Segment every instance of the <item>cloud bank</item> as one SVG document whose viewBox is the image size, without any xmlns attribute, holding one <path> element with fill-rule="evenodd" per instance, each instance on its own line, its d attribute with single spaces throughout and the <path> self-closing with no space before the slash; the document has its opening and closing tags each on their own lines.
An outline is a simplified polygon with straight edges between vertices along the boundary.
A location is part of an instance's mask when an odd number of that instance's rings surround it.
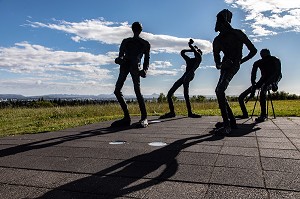
<svg viewBox="0 0 300 199">
<path fill-rule="evenodd" d="M 71 34 L 71 39 L 76 42 L 91 40 L 100 42 L 106 44 L 112 44 L 119 45 L 124 38 L 132 36 L 132 32 L 129 24 L 126 22 L 118 23 L 120 22 L 112 22 L 106 21 L 102 19 L 97 19 L 85 20 L 81 22 L 73 22 L 53 20 L 53 23 L 48 23 L 34 22 L 28 21 L 28 26 L 35 28 L 47 28 L 62 31 Z M 177 53 L 184 48 L 186 48 L 189 38 L 179 38 L 174 36 L 166 35 L 157 35 L 150 33 L 146 32 L 142 32 L 141 36 L 150 42 L 151 48 L 152 53 Z M 196 45 L 205 53 L 210 53 L 212 50 L 212 45 L 210 41 L 198 39 L 194 39 Z"/>
<path fill-rule="evenodd" d="M 9 74 L 7 78 L 2 78 L 0 81 L 0 89 L 2 93 L 21 93 L 25 95 L 34 95 L 55 93 L 68 94 L 88 94 L 111 93 L 115 85 L 109 82 L 114 78 L 111 71 L 103 67 L 110 64 L 111 64 L 115 57 L 115 53 L 108 53 L 104 55 L 96 55 L 84 52 L 76 52 L 58 51 L 39 45 L 34 45 L 27 42 L 20 42 L 22 43 L 17 43 L 12 47 L 0 47 L 0 70 Z"/>
<path fill-rule="evenodd" d="M 108 55 L 94 55 L 90 53 L 82 52 L 76 52 L 56 51 L 52 49 L 42 46 L 38 45 L 33 45 L 26 42 L 21 43 L 16 43 L 15 46 L 7 48 L 0 47 L 0 69 L 15 73 L 24 74 L 29 73 L 33 73 L 38 76 L 44 77 L 48 76 L 55 77 L 58 79 L 68 79 L 72 78 L 75 80 L 79 80 L 83 78 L 88 80 L 101 79 L 108 79 L 112 78 L 109 70 L 99 67 L 105 65 L 112 63 L 113 58 Z"/>
<path fill-rule="evenodd" d="M 2 92 L 10 93 L 12 91 L 29 95 L 36 94 L 62 93 L 71 94 L 77 93 L 80 94 L 88 94 L 111 93 L 114 87 L 114 82 L 117 77 L 113 77 L 113 71 L 118 69 L 118 67 L 111 67 L 118 52 L 109 52 L 103 55 L 96 55 L 84 52 L 71 52 L 55 50 L 39 45 L 34 45 L 27 42 L 16 43 L 11 47 L 0 47 L 0 70 L 13 74 L 18 78 L 12 79 L 1 79 L 0 86 Z M 178 69 L 172 69 L 172 62 L 164 61 L 153 61 L 149 67 L 148 76 L 166 75 L 173 76 L 178 73 Z"/>
<path fill-rule="evenodd" d="M 170 69 L 172 66 L 171 62 L 167 61 L 156 61 L 152 63 L 149 66 L 148 74 L 151 75 L 155 76 L 160 75 L 169 75 L 173 76 L 177 75 L 178 71 L 177 69 Z"/>
<path fill-rule="evenodd" d="M 238 0 L 225 0 L 225 2 L 229 4 L 233 7 L 242 9 L 246 12 L 246 16 L 245 21 L 251 25 L 253 36 L 259 37 L 275 35 L 281 32 L 300 32 L 300 0 Z"/>
</svg>

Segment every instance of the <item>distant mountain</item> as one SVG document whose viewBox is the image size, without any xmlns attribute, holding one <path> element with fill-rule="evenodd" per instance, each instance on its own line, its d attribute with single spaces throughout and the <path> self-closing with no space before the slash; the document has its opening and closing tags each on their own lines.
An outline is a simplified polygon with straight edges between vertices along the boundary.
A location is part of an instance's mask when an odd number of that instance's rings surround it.
<svg viewBox="0 0 300 199">
<path fill-rule="evenodd" d="M 73 100 L 71 99 L 83 100 L 87 99 L 94 100 L 116 100 L 116 98 L 114 94 L 107 94 L 91 95 L 87 95 L 67 94 L 51 94 L 47 95 L 29 96 L 25 96 L 17 94 L 0 94 L 0 100 L 31 100 L 40 99 L 42 98 L 46 100 L 60 99 Z M 158 95 L 160 94 L 154 93 L 150 95 L 143 95 L 145 99 L 151 100 L 152 98 L 156 99 L 160 96 Z M 136 99 L 136 96 L 134 95 L 125 95 L 125 98 L 128 99 Z M 184 95 L 175 95 L 180 99 L 184 99 L 183 96 Z M 215 98 L 215 96 L 205 96 L 208 98 Z"/>
<path fill-rule="evenodd" d="M 3 99 L 1 100 L 12 99 L 26 99 L 26 97 L 22 95 L 16 94 L 0 94 L 0 100 Z"/>
<path fill-rule="evenodd" d="M 36 99 L 40 98 L 47 99 L 99 99 L 99 97 L 94 95 L 85 95 L 69 94 L 50 94 L 48 95 L 32 96 L 31 96 L 27 98 L 32 98 Z"/>
<path fill-rule="evenodd" d="M 144 95 L 144 98 L 151 99 L 155 98 L 156 100 L 159 96 L 159 94 L 155 93 L 151 94 L 153 95 Z"/>
<path fill-rule="evenodd" d="M 100 94 L 96 96 L 100 99 L 115 99 L 115 95 L 113 94 Z"/>
<path fill-rule="evenodd" d="M 75 100 L 83 100 L 87 99 L 94 100 L 116 100 L 116 98 L 114 94 L 106 94 L 92 95 L 88 95 L 68 94 L 54 94 L 42 95 L 30 96 L 26 96 L 15 94 L 0 94 L 0 100 L 34 100 L 43 98 L 45 100 L 61 99 L 70 100 L 74 99 Z M 134 99 L 137 97 L 134 95 L 125 95 L 125 98 L 130 99 Z"/>
</svg>

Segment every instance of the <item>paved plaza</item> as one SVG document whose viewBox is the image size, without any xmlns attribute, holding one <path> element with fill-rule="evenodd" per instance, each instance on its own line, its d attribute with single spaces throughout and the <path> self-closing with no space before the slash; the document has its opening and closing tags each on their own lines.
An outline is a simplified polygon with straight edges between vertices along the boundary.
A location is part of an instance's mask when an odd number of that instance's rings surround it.
<svg viewBox="0 0 300 199">
<path fill-rule="evenodd" d="M 300 118 L 294 117 L 280 117 L 256 124 L 252 119 L 237 120 L 238 126 L 230 136 L 225 137 L 212 134 L 215 123 L 221 121 L 221 117 L 215 117 L 206 116 L 196 119 L 179 116 L 171 119 L 159 120 L 155 117 L 149 118 L 151 123 L 148 128 L 140 129 L 133 126 L 124 129 L 116 128 L 109 128 L 112 121 L 103 122 L 55 132 L 5 137 L 0 139 L 0 199 L 38 198 L 85 198 L 176 198 L 180 199 L 203 198 L 252 198 L 300 198 Z M 138 118 L 133 118 L 136 123 Z"/>
</svg>

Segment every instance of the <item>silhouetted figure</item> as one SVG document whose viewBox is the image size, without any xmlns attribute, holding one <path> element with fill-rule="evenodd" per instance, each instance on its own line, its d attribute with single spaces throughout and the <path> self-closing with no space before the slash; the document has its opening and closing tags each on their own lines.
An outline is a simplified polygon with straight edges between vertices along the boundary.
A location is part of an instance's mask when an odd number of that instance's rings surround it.
<svg viewBox="0 0 300 199">
<path fill-rule="evenodd" d="M 221 113 L 223 119 L 223 123 L 216 124 L 217 130 L 216 128 L 215 133 L 225 134 L 226 135 L 230 133 L 232 128 L 236 128 L 236 121 L 225 95 L 225 91 L 233 77 L 238 71 L 241 64 L 247 61 L 253 57 L 257 53 L 257 49 L 255 47 L 245 34 L 241 30 L 232 28 L 230 24 L 232 18 L 232 14 L 229 10 L 225 9 L 217 14 L 217 19 L 215 27 L 215 31 L 220 33 L 214 40 L 213 43 L 213 52 L 215 64 L 217 69 L 220 69 L 220 77 L 217 86 L 215 90 Z M 244 57 L 242 54 L 243 44 L 245 44 L 249 51 L 248 55 Z M 222 51 L 224 55 L 221 62 L 221 58 L 220 54 Z"/>
<path fill-rule="evenodd" d="M 202 116 L 192 113 L 190 100 L 189 97 L 189 87 L 190 81 L 192 81 L 195 75 L 195 71 L 199 66 L 202 60 L 202 52 L 197 46 L 193 46 L 194 41 L 191 38 L 188 44 L 190 48 L 191 49 L 184 49 L 181 51 L 181 55 L 186 62 L 186 71 L 181 78 L 178 79 L 174 84 L 169 91 L 167 95 L 167 98 L 169 105 L 170 112 L 165 114 L 160 117 L 160 119 L 170 118 L 175 117 L 175 112 L 172 97 L 176 90 L 182 85 L 183 85 L 184 91 L 184 97 L 185 99 L 188 112 L 188 117 L 196 118 L 200 118 Z M 195 57 L 191 58 L 185 54 L 188 52 L 193 52 Z"/>
<path fill-rule="evenodd" d="M 276 57 L 271 55 L 270 51 L 267 49 L 262 49 L 260 52 L 261 59 L 255 62 L 252 69 L 251 76 L 251 86 L 242 93 L 240 94 L 239 99 L 239 103 L 243 114 L 241 118 L 248 118 L 248 113 L 244 101 L 246 97 L 250 94 L 247 100 L 247 102 L 250 98 L 254 97 L 256 89 L 261 89 L 260 94 L 260 98 L 261 112 L 260 116 L 255 120 L 258 122 L 263 122 L 267 118 L 266 109 L 266 94 L 268 90 L 272 89 L 274 92 L 278 90 L 278 83 L 282 77 L 281 68 L 281 61 Z M 261 72 L 261 76 L 258 82 L 256 82 L 256 77 L 258 67 Z"/>
<path fill-rule="evenodd" d="M 123 95 L 121 90 L 128 75 L 130 72 L 134 86 L 134 90 L 136 95 L 141 113 L 141 119 L 139 123 L 142 128 L 148 126 L 147 115 L 144 99 L 141 93 L 140 86 L 140 76 L 144 78 L 146 77 L 146 73 L 148 69 L 149 65 L 150 55 L 150 46 L 149 42 L 143 39 L 139 36 L 142 30 L 142 25 L 138 22 L 134 22 L 132 25 L 132 29 L 134 36 L 123 40 L 120 47 L 119 54 L 118 58 L 116 58 L 115 63 L 120 65 L 120 73 L 116 84 L 114 93 L 124 113 L 124 118 L 120 120 L 113 122 L 111 126 L 113 127 L 128 126 L 130 125 L 131 121 L 129 113 L 126 102 Z M 142 70 L 140 70 L 141 60 L 144 55 L 144 61 L 143 65 Z"/>
</svg>

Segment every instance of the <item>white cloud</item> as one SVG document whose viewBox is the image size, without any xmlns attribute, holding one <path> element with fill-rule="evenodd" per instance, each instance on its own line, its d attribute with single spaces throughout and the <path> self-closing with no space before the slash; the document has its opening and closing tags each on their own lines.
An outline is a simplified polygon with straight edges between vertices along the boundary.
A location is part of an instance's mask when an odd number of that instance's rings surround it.
<svg viewBox="0 0 300 199">
<path fill-rule="evenodd" d="M 102 43 L 109 44 L 114 44 L 119 45 L 124 38 L 132 36 L 132 32 L 130 26 L 127 22 L 119 23 L 113 22 L 109 22 L 102 19 L 92 19 L 79 22 L 71 22 L 54 20 L 53 23 L 45 24 L 46 23 L 28 21 L 30 27 L 37 28 L 48 28 L 61 31 L 72 34 L 71 39 L 76 42 L 88 40 L 98 41 Z M 142 32 L 140 36 L 149 41 L 151 45 L 151 49 L 153 53 L 159 53 L 163 52 L 168 53 L 177 53 L 184 48 L 187 48 L 187 43 L 189 40 L 189 38 L 180 38 L 168 35 L 157 35 L 150 33 L 146 32 Z M 212 46 L 210 41 L 198 39 L 194 39 L 196 45 L 205 53 L 210 53 L 212 50 Z"/>
<path fill-rule="evenodd" d="M 182 66 L 178 69 L 173 69 L 170 67 L 174 66 L 170 63 L 172 62 L 164 61 L 156 61 L 152 63 L 151 63 L 149 67 L 148 74 L 151 75 L 155 76 L 160 75 L 176 76 L 179 72 L 185 72 L 186 68 L 186 65 L 180 65 Z M 215 69 L 215 66 L 207 65 L 199 65 L 201 66 L 197 69 L 200 70 L 211 69 Z"/>
<path fill-rule="evenodd" d="M 26 42 L 18 43 L 11 47 L 0 47 L 0 70 L 3 70 L 9 73 L 14 73 L 14 79 L 0 79 L 0 89 L 2 93 L 17 93 L 27 95 L 33 95 L 57 93 L 76 94 L 89 94 L 112 93 L 114 86 L 111 82 L 114 78 L 110 71 L 102 66 L 113 64 L 115 52 L 110 52 L 104 55 L 96 55 L 84 52 L 74 52 L 58 51 L 39 45 L 30 44 Z"/>
<path fill-rule="evenodd" d="M 14 93 L 21 94 L 27 96 L 39 95 L 54 94 L 80 94 L 97 95 L 103 93 L 111 94 L 114 89 L 114 84 L 106 83 L 101 83 L 94 81 L 69 82 L 58 82 L 47 78 L 35 77 L 31 77 L 29 78 L 20 78 L 12 80 L 0 80 L 0 89 L 2 93 Z"/>
<path fill-rule="evenodd" d="M 257 0 L 225 0 L 226 3 L 231 4 L 235 8 L 240 8 L 246 12 L 246 19 L 244 20 L 251 22 L 251 28 L 252 26 L 254 36 L 266 36 L 275 35 L 282 31 L 287 31 L 300 32 L 300 0 L 263 0 L 265 1 Z"/>
<path fill-rule="evenodd" d="M 216 69 L 216 66 L 212 65 L 203 65 L 205 66 L 200 65 L 199 69 Z"/>
<path fill-rule="evenodd" d="M 168 69 L 173 66 L 172 65 L 171 62 L 165 61 L 155 61 L 149 65 L 149 69 L 147 74 L 155 76 L 160 75 L 169 75 L 173 76 L 177 75 L 178 70 L 174 69 Z"/>
<path fill-rule="evenodd" d="M 52 77 L 56 77 L 58 79 L 67 79 L 71 77 L 74 79 L 111 79 L 110 71 L 100 67 L 114 62 L 113 61 L 114 57 L 109 56 L 113 53 L 106 55 L 94 55 L 90 53 L 82 52 L 76 52 L 56 51 L 52 49 L 39 45 L 33 45 L 26 42 L 16 43 L 15 46 L 8 48 L 0 47 L 0 69 L 15 73 L 24 74 L 32 74 L 43 77 L 51 76 Z"/>
<path fill-rule="evenodd" d="M 82 38 L 78 36 L 73 36 L 75 37 L 71 37 L 72 40 L 76 42 L 80 42 L 81 39 L 82 41 Z"/>
<path fill-rule="evenodd" d="M 148 73 L 146 74 L 154 76 L 161 75 L 168 75 L 173 76 L 177 75 L 177 70 L 154 70 L 149 68 Z"/>
<path fill-rule="evenodd" d="M 166 35 L 156 35 L 149 33 L 143 33 L 140 35 L 150 42 L 152 51 L 155 53 L 165 52 L 166 53 L 178 53 L 183 49 L 184 49 L 188 48 L 187 44 L 190 38 L 180 38 L 172 36 Z M 212 51 L 212 45 L 210 41 L 198 39 L 194 39 L 194 44 L 198 46 L 203 52 L 204 54 L 209 53 Z"/>
<path fill-rule="evenodd" d="M 167 61 L 153 61 L 155 62 L 151 63 L 149 67 L 153 69 L 162 68 L 168 68 L 172 66 L 171 62 Z"/>
</svg>

